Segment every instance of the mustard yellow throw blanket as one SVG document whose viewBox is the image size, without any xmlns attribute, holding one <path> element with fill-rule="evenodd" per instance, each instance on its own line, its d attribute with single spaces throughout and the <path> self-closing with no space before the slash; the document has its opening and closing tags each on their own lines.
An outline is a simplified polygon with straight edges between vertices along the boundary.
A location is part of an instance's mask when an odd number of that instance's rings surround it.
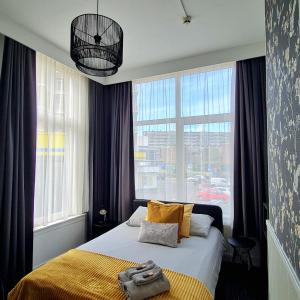
<svg viewBox="0 0 300 300">
<path fill-rule="evenodd" d="M 44 265 L 33 271 L 23 278 L 8 295 L 8 300 L 21 299 L 43 300 L 52 299 L 91 299 L 124 300 L 126 298 L 118 284 L 118 273 L 129 267 L 136 265 L 135 263 L 96 253 L 74 249 L 50 261 Z M 164 272 L 171 284 L 171 290 L 157 296 L 151 299 L 168 299 L 177 300 L 181 299 L 198 300 L 213 300 L 212 296 L 206 286 L 198 280 L 180 273 L 165 269 Z"/>
</svg>

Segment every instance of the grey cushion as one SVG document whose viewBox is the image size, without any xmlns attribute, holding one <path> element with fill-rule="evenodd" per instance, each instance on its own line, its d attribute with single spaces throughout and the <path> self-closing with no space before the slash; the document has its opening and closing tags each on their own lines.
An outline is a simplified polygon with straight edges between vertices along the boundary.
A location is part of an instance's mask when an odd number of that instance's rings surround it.
<svg viewBox="0 0 300 300">
<path fill-rule="evenodd" d="M 127 222 L 125 223 L 129 226 L 136 227 L 140 227 L 143 220 L 145 220 L 145 218 L 147 214 L 147 207 L 145 207 L 139 206 L 131 216 Z"/>
<path fill-rule="evenodd" d="M 191 218 L 190 233 L 191 236 L 198 236 L 207 237 L 212 223 L 215 220 L 211 216 L 202 214 L 192 214 Z"/>
<path fill-rule="evenodd" d="M 171 247 L 177 247 L 178 231 L 178 224 L 176 223 L 157 223 L 145 221 L 142 221 L 138 239 L 138 241 L 146 243 L 151 243 L 163 245 Z"/>
</svg>

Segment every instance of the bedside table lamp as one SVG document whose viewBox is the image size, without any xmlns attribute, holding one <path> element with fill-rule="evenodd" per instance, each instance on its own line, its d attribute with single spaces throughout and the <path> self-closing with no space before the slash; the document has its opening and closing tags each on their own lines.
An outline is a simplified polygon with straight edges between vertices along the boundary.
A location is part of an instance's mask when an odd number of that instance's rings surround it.
<svg viewBox="0 0 300 300">
<path fill-rule="evenodd" d="M 105 224 L 107 215 L 107 210 L 103 209 L 102 208 L 99 212 L 99 214 L 103 217 L 103 221 Z"/>
</svg>

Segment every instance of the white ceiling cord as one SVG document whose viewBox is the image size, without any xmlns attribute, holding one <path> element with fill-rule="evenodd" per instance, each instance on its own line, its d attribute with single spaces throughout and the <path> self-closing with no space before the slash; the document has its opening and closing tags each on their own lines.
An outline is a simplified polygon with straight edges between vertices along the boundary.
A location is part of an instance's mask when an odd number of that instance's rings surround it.
<svg viewBox="0 0 300 300">
<path fill-rule="evenodd" d="M 183 19 L 182 17 L 183 24 L 187 24 L 191 23 L 191 16 L 189 15 L 188 14 L 184 5 L 183 0 L 179 0 L 181 6 L 184 13 Z"/>
</svg>

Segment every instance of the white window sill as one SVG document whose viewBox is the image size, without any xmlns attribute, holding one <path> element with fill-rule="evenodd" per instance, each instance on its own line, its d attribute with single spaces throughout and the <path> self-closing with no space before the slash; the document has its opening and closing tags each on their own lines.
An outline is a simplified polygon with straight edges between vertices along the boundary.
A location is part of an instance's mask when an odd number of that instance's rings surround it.
<svg viewBox="0 0 300 300">
<path fill-rule="evenodd" d="M 43 226 L 35 227 L 33 231 L 34 231 L 34 234 L 38 234 L 42 232 L 51 231 L 56 230 L 65 226 L 71 225 L 75 223 L 85 221 L 85 220 L 87 213 L 84 213 L 82 214 L 70 217 L 66 219 L 53 222 Z"/>
</svg>

